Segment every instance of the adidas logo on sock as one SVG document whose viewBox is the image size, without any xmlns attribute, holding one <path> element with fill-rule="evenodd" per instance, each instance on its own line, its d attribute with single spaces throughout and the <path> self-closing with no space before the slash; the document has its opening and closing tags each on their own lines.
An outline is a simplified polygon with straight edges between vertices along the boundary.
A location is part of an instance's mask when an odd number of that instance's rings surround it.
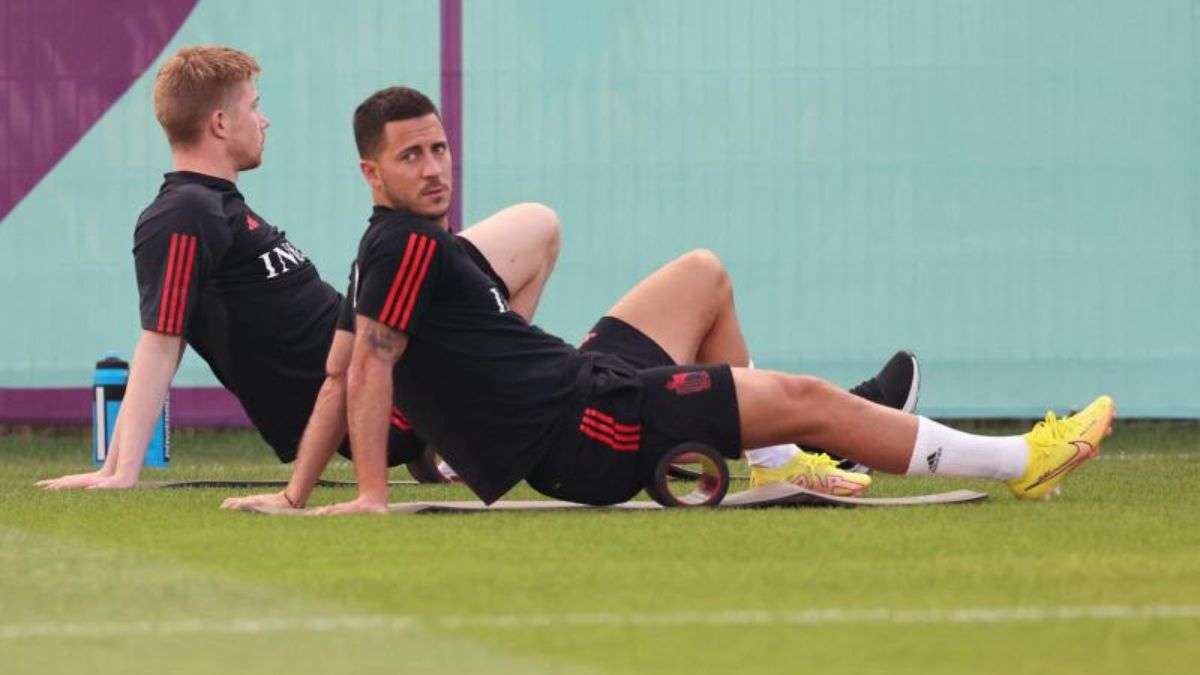
<svg viewBox="0 0 1200 675">
<path fill-rule="evenodd" d="M 942 448 L 940 446 L 937 451 L 928 455 L 926 461 L 931 474 L 936 474 L 942 452 Z"/>
</svg>

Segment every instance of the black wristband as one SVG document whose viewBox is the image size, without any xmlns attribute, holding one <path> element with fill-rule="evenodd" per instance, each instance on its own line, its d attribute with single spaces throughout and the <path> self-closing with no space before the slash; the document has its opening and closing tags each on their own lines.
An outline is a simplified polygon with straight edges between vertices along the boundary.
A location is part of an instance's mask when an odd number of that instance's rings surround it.
<svg viewBox="0 0 1200 675">
<path fill-rule="evenodd" d="M 301 509 L 305 507 L 303 503 L 298 504 L 291 499 L 287 493 L 286 487 L 281 494 L 290 507 L 294 509 Z"/>
</svg>

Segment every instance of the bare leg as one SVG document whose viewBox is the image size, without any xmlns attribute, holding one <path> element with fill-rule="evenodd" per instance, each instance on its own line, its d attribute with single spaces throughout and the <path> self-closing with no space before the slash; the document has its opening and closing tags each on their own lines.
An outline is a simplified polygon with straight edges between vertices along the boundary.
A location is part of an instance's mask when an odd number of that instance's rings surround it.
<svg viewBox="0 0 1200 675">
<path fill-rule="evenodd" d="M 743 447 L 753 447 L 790 442 L 830 449 L 845 457 L 886 472 L 904 474 L 908 469 L 917 434 L 918 417 L 872 403 L 842 390 L 818 378 L 734 367 L 733 372 L 740 415 Z"/>
<path fill-rule="evenodd" d="M 510 293 L 509 306 L 528 321 L 532 320 L 542 293 L 556 263 L 561 243 L 561 229 L 556 213 L 544 205 L 536 203 L 522 203 L 503 209 L 466 229 L 460 234 L 479 249 L 508 288 Z"/>
<path fill-rule="evenodd" d="M 734 304 L 732 281 L 720 260 L 712 251 L 696 250 L 683 255 L 662 267 L 640 282 L 616 303 L 607 314 L 635 327 L 659 345 L 678 363 L 728 363 L 735 366 L 746 366 L 749 362 L 748 350 L 741 332 Z"/>
</svg>

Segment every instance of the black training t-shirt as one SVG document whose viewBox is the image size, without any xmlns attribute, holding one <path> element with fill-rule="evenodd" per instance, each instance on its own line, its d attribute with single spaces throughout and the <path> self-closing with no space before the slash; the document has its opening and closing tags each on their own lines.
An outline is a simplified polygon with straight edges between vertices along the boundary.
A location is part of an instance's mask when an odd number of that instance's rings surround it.
<svg viewBox="0 0 1200 675">
<path fill-rule="evenodd" d="M 183 337 L 210 366 L 219 380 L 239 399 L 254 425 L 283 461 L 292 461 L 325 374 L 324 364 L 335 329 L 341 296 L 321 279 L 315 266 L 277 229 L 248 207 L 232 181 L 190 172 L 169 173 L 154 202 L 139 217 L 134 236 L 134 252 L 143 329 Z"/>
<path fill-rule="evenodd" d="M 353 277 L 355 312 L 408 334 L 409 344 L 394 369 L 394 398 L 417 431 L 433 445 L 479 497 L 490 504 L 526 476 L 543 457 L 567 411 L 583 398 L 590 357 L 528 323 L 509 308 L 500 287 L 473 261 L 462 243 L 428 219 L 377 206 L 361 241 Z"/>
<path fill-rule="evenodd" d="M 389 466 L 394 466 L 420 458 L 426 448 L 426 443 L 414 430 L 394 397 L 388 441 L 388 456 Z M 505 301 L 510 300 L 510 294 L 506 284 L 479 249 L 467 238 L 456 235 L 455 240 L 467 253 L 475 265 L 479 267 L 498 288 Z M 346 293 L 339 312 L 337 329 L 351 333 L 356 331 L 353 299 L 357 282 L 357 267 L 352 265 Z M 349 446 L 345 445 L 346 451 L 349 452 Z"/>
</svg>

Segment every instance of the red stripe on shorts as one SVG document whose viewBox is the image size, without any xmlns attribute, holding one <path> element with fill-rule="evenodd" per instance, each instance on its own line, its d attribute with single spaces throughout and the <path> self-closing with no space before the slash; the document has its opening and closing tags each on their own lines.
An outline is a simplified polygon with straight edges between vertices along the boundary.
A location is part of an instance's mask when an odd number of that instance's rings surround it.
<svg viewBox="0 0 1200 675">
<path fill-rule="evenodd" d="M 641 430 L 641 425 L 627 425 L 617 424 L 614 418 L 593 408 L 588 408 L 584 410 L 585 417 L 592 417 L 613 426 L 616 430 L 626 432 L 637 432 Z"/>
<path fill-rule="evenodd" d="M 636 443 L 640 441 L 640 432 L 632 433 L 623 433 L 614 430 L 612 426 L 588 417 L 582 418 L 582 425 L 587 426 L 599 432 L 609 436 L 619 442 L 629 442 Z"/>
<path fill-rule="evenodd" d="M 592 429 L 587 426 L 581 424 L 579 430 L 590 437 L 607 445 L 617 451 L 637 451 L 640 445 L 636 443 L 621 443 Z"/>
</svg>

